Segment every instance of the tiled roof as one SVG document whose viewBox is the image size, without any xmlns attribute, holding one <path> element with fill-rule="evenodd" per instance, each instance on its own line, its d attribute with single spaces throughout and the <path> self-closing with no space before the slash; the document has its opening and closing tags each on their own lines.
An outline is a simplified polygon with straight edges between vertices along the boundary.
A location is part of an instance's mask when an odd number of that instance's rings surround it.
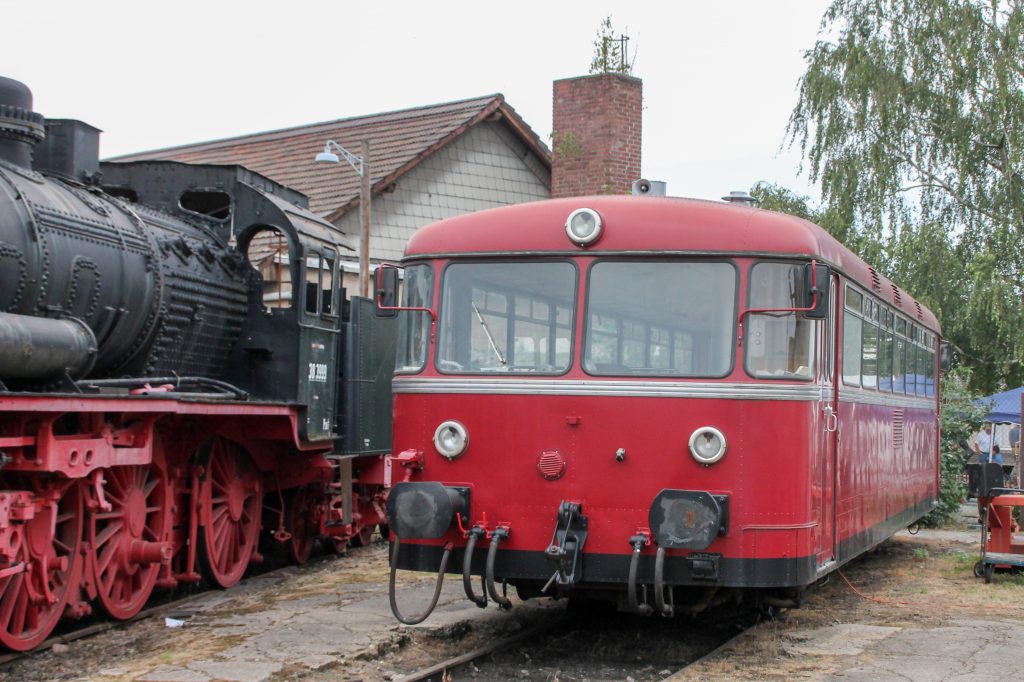
<svg viewBox="0 0 1024 682">
<path fill-rule="evenodd" d="M 433 153 L 455 139 L 473 125 L 485 120 L 501 120 L 514 130 L 541 160 L 550 166 L 550 151 L 500 94 L 483 97 L 306 125 L 298 127 L 143 152 L 116 157 L 111 161 L 171 160 L 189 163 L 239 164 L 308 195 L 311 210 L 334 221 L 358 206 L 359 176 L 342 160 L 341 164 L 317 163 L 312 159 L 323 149 L 326 140 L 331 139 L 358 156 L 361 140 L 368 140 L 370 147 L 370 166 L 373 194 L 378 194 Z"/>
</svg>

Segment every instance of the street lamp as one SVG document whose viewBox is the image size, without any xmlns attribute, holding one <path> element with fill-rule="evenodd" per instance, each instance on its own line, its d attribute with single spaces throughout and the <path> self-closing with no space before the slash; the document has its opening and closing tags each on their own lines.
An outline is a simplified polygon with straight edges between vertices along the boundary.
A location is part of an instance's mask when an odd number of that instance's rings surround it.
<svg viewBox="0 0 1024 682">
<path fill-rule="evenodd" d="M 369 144 L 365 139 L 361 143 L 361 156 L 356 156 L 333 140 L 326 140 L 323 151 L 315 156 L 315 162 L 340 163 L 342 157 L 360 177 L 360 222 L 361 226 L 360 243 L 360 295 L 368 298 L 370 290 L 369 255 L 370 245 L 370 204 L 371 200 L 369 162 Z"/>
</svg>

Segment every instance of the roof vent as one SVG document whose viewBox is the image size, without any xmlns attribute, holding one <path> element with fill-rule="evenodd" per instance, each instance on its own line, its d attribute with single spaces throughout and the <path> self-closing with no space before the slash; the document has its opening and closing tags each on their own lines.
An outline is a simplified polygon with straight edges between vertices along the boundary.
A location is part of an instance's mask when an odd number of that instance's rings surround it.
<svg viewBox="0 0 1024 682">
<path fill-rule="evenodd" d="M 754 205 L 756 200 L 748 193 L 745 191 L 741 190 L 739 191 L 730 191 L 728 195 L 722 197 L 722 200 L 730 203 L 750 206 Z"/>
<path fill-rule="evenodd" d="M 901 306 L 902 300 L 900 292 L 898 287 L 894 284 L 892 284 L 893 303 L 897 306 Z"/>
<path fill-rule="evenodd" d="M 916 308 L 917 318 L 919 320 L 923 321 L 923 313 L 922 308 L 919 302 L 915 301 L 914 303 Z"/>
<path fill-rule="evenodd" d="M 872 289 L 878 292 L 882 291 L 881 290 L 881 282 L 880 277 L 877 272 L 874 268 L 869 266 L 868 270 L 870 275 L 872 285 Z"/>
</svg>

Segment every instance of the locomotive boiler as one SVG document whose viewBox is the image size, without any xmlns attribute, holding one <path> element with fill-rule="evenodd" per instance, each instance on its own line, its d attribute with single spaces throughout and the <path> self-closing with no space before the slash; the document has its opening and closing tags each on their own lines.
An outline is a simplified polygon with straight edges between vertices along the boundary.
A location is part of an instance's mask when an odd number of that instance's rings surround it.
<svg viewBox="0 0 1024 682">
<path fill-rule="evenodd" d="M 81 616 L 98 607 L 115 618 L 127 618 L 139 611 L 154 589 L 205 580 L 230 587 L 267 551 L 280 550 L 296 563 L 308 559 L 315 543 L 364 542 L 383 516 L 389 476 L 383 458 L 390 445 L 390 380 L 393 352 L 392 320 L 374 316 L 372 301 L 343 295 L 338 259 L 351 249 L 346 236 L 308 210 L 306 197 L 241 166 L 195 166 L 170 162 L 99 163 L 99 130 L 77 120 L 47 120 L 32 110 L 31 92 L 17 81 L 0 77 L 0 646 L 25 650 L 44 640 L 61 616 Z"/>
</svg>

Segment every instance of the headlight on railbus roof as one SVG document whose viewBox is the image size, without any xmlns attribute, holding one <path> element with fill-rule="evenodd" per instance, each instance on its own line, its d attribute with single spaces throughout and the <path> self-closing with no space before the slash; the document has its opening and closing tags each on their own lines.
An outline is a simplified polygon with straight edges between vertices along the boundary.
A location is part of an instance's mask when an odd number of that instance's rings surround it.
<svg viewBox="0 0 1024 682">
<path fill-rule="evenodd" d="M 601 217 L 595 210 L 588 208 L 580 208 L 573 211 L 566 220 L 565 227 L 567 235 L 572 242 L 579 246 L 587 246 L 593 243 L 600 237 L 603 227 L 603 221 Z"/>
<path fill-rule="evenodd" d="M 465 427 L 460 422 L 453 420 L 448 420 L 439 425 L 434 434 L 433 442 L 439 454 L 450 460 L 454 459 L 464 452 L 468 443 L 468 433 Z"/>
<path fill-rule="evenodd" d="M 712 426 L 705 426 L 695 430 L 689 440 L 689 448 L 694 459 L 700 464 L 709 465 L 716 463 L 723 457 L 726 451 L 726 441 L 722 432 Z"/>
</svg>

